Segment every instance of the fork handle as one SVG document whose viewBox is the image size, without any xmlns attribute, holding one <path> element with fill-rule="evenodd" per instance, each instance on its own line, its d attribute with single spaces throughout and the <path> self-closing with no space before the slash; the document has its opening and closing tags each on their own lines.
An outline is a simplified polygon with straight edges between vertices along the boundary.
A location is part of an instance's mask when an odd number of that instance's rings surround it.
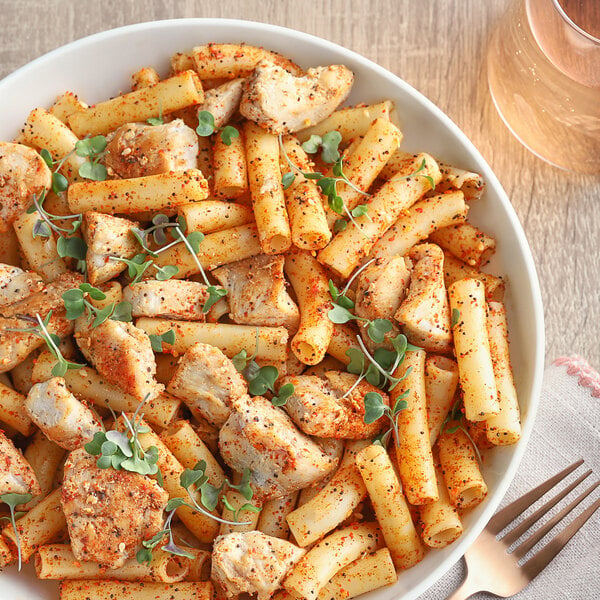
<svg viewBox="0 0 600 600">
<path fill-rule="evenodd" d="M 446 600 L 465 600 L 469 598 L 476 593 L 482 590 L 480 585 L 474 580 L 467 575 L 467 576 L 459 588 L 452 594 L 448 596 Z"/>
</svg>

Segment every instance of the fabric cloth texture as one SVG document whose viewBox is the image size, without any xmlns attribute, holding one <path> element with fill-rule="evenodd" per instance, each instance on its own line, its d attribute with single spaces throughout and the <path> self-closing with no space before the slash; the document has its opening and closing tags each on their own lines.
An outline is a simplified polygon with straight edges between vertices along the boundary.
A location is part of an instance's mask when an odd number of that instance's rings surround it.
<svg viewBox="0 0 600 600">
<path fill-rule="evenodd" d="M 541 399 L 533 431 L 517 474 L 500 506 L 500 509 L 582 457 L 586 462 L 552 491 L 560 490 L 590 468 L 594 472 L 541 520 L 542 524 L 567 505 L 570 501 L 600 478 L 600 375 L 579 356 L 559 358 L 545 370 Z M 513 598 L 520 600 L 600 600 L 600 508 L 537 578 Z M 462 558 L 440 581 L 421 596 L 418 600 L 443 600 L 459 587 L 466 574 L 465 562 Z M 556 526 L 548 536 L 534 548 L 534 552 L 600 496 L 598 487 L 560 524 Z M 523 515 L 527 516 L 553 495 L 551 491 Z M 475 600 L 482 600 L 497 597 L 487 593 L 478 593 L 471 597 Z"/>
</svg>

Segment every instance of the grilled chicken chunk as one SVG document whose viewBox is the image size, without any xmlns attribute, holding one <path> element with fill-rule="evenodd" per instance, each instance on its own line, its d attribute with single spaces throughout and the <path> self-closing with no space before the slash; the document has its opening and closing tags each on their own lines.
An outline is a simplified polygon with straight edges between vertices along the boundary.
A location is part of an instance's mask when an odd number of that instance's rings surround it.
<svg viewBox="0 0 600 600">
<path fill-rule="evenodd" d="M 250 482 L 257 500 L 262 501 L 283 496 L 302 488 L 309 486 L 325 477 L 337 466 L 337 462 L 320 447 L 318 443 L 299 431 L 285 412 L 273 406 L 271 402 L 260 396 L 252 398 L 246 395 L 234 403 L 232 413 L 219 432 L 219 448 L 223 459 L 234 471 L 243 472 L 247 467 L 250 471 Z"/>
<path fill-rule="evenodd" d="M 78 561 L 95 561 L 104 567 L 115 568 L 122 566 L 127 559 L 135 556 L 143 541 L 150 538 L 161 530 L 163 525 L 163 514 L 169 495 L 153 480 L 137 473 L 124 470 L 101 469 L 96 466 L 96 459 L 82 448 L 72 452 L 66 461 L 61 501 L 67 524 L 73 552 Z"/>
<path fill-rule="evenodd" d="M 256 67 L 253 73 L 246 81 L 240 107 L 240 114 L 276 135 L 295 132 L 318 123 L 328 117 L 348 96 L 354 79 L 353 72 L 343 65 L 333 65 L 309 69 L 305 76 L 295 77 L 284 69 L 264 59 Z"/>
<path fill-rule="evenodd" d="M 30 353 L 45 344 L 44 340 L 34 332 L 16 331 L 30 328 L 36 324 L 28 320 L 17 318 L 0 318 L 0 372 L 9 371 L 26 359 Z M 74 328 L 73 321 L 66 319 L 63 312 L 58 314 L 53 312 L 51 319 L 46 327 L 49 333 L 55 334 L 61 338 L 71 334 Z"/>
<path fill-rule="evenodd" d="M 34 327 L 38 324 L 34 317 L 37 313 L 43 320 L 51 310 L 52 315 L 47 327 L 48 331 L 57 335 L 61 338 L 73 332 L 73 321 L 66 319 L 62 295 L 67 290 L 78 286 L 84 280 L 81 274 L 70 272 L 59 275 L 55 281 L 45 285 L 41 290 L 30 295 L 23 299 L 6 306 L 0 307 L 0 372 L 8 371 L 21 362 L 34 350 L 44 344 L 44 340 L 34 332 L 16 331 Z"/>
<path fill-rule="evenodd" d="M 96 327 L 83 330 L 75 336 L 80 349 L 86 358 L 108 382 L 118 386 L 124 391 L 141 401 L 148 395 L 152 398 L 162 391 L 162 386 L 155 381 L 156 367 L 154 355 L 149 338 L 140 330 L 130 323 L 117 321 L 109 319 Z"/>
<path fill-rule="evenodd" d="M 82 229 L 83 236 L 87 245 L 86 262 L 89 280 L 92 285 L 103 283 L 113 278 L 126 269 L 127 265 L 123 261 L 109 259 L 110 256 L 130 259 L 142 249 L 140 247 L 131 230 L 139 226 L 137 222 L 115 216 L 89 211 L 84 214 Z"/>
<path fill-rule="evenodd" d="M 132 303 L 132 316 L 137 317 L 158 317 L 198 321 L 206 321 L 206 316 L 203 312 L 203 307 L 208 297 L 207 286 L 198 282 L 172 279 L 167 281 L 147 280 L 127 286 L 123 291 L 123 299 Z"/>
<path fill-rule="evenodd" d="M 283 326 L 290 331 L 296 331 L 299 324 L 299 310 L 285 289 L 285 280 L 283 272 L 284 256 L 259 255 L 254 257 L 217 268 L 211 272 L 228 292 L 227 296 L 230 308 L 230 318 L 237 323 L 250 325 L 265 326 Z"/>
<path fill-rule="evenodd" d="M 307 551 L 287 541 L 270 536 L 258 531 L 230 533 L 216 538 L 213 550 L 211 574 L 212 578 L 228 597 L 234 597 L 242 593 L 257 594 L 257 600 L 268 600 L 279 587 L 285 576 Z"/>
<path fill-rule="evenodd" d="M 41 489 L 35 474 L 32 468 L 24 457 L 20 450 L 16 448 L 11 440 L 0 430 L 0 495 L 7 493 L 11 493 L 24 494 L 29 493 L 35 496 L 41 494 Z"/>
<path fill-rule="evenodd" d="M 355 312 L 358 316 L 372 320 L 379 318 L 386 318 L 397 311 L 406 295 L 410 280 L 410 272 L 403 257 L 397 256 L 387 259 L 379 259 L 361 272 L 357 283 Z"/>
<path fill-rule="evenodd" d="M 195 108 L 197 112 L 204 110 L 209 112 L 213 115 L 215 123 L 215 128 L 223 127 L 230 121 L 237 111 L 239 107 L 242 95 L 245 78 L 238 78 L 227 82 L 215 88 L 205 91 L 203 104 Z"/>
<path fill-rule="evenodd" d="M 25 408 L 31 419 L 42 431 L 47 437 L 58 445 L 68 450 L 74 450 L 91 441 L 95 433 L 102 431 L 101 423 L 92 411 L 78 400 L 67 388 L 63 378 L 54 377 L 46 381 L 33 385 L 28 394 L 25 404 Z"/>
<path fill-rule="evenodd" d="M 38 313 L 43 319 L 50 310 L 64 310 L 64 304 L 62 298 L 62 294 L 68 290 L 76 287 L 83 282 L 83 277 L 81 274 L 69 271 L 58 276 L 54 281 L 47 284 L 39 291 L 27 296 L 21 300 L 0 308 L 0 314 L 5 318 L 26 316 L 33 317 Z"/>
<path fill-rule="evenodd" d="M 18 267 L 7 265 L 0 263 L 0 312 L 2 312 L 2 307 L 17 302 L 40 291 L 44 286 L 44 281 L 38 274 L 31 271 L 24 271 Z"/>
<path fill-rule="evenodd" d="M 153 126 L 141 123 L 129 123 L 122 126 L 114 132 L 107 146 L 104 160 L 109 173 L 113 173 L 123 178 L 132 178 L 158 174 L 168 172 L 196 168 L 197 164 L 198 144 L 198 139 L 194 130 L 190 128 L 179 118 L 168 123 Z"/>
<path fill-rule="evenodd" d="M 379 259 L 364 270 L 360 275 L 357 282 L 355 312 L 358 316 L 372 320 L 377 319 L 386 319 L 393 323 L 392 330 L 385 334 L 384 346 L 392 349 L 389 340 L 395 337 L 400 333 L 400 329 L 389 317 L 397 311 L 406 295 L 410 280 L 410 271 L 403 257 L 396 256 L 391 258 Z M 369 336 L 366 328 L 360 328 L 361 337 L 369 350 L 373 351 L 382 345 L 374 342 Z"/>
<path fill-rule="evenodd" d="M 38 152 L 24 145 L 5 142 L 0 142 L 0 232 L 8 231 L 16 217 L 28 207 L 34 194 L 39 197 L 42 192 L 50 188 L 52 175 L 50 170 Z"/>
<path fill-rule="evenodd" d="M 321 437 L 343 439 L 367 439 L 376 436 L 383 427 L 382 419 L 368 425 L 364 421 L 365 408 L 364 403 L 365 394 L 372 392 L 381 394 L 385 404 L 389 404 L 388 395 L 365 381 L 360 382 L 348 395 L 344 397 L 356 382 L 358 376 L 340 371 L 327 371 L 323 377 L 306 375 L 282 378 L 281 384 L 290 383 L 294 385 L 294 392 L 287 401 L 285 409 L 296 424 L 305 434 Z"/>
<path fill-rule="evenodd" d="M 415 262 L 412 272 L 410 289 L 408 295 L 394 316 L 410 342 L 423 348 L 428 352 L 445 353 L 451 352 L 453 345 L 449 304 L 444 281 L 444 271 L 443 267 L 444 255 L 440 247 L 434 244 L 422 244 L 413 248 L 408 255 Z"/>
<path fill-rule="evenodd" d="M 247 393 L 247 386 L 243 377 L 236 369 L 232 362 L 220 349 L 210 345 L 201 343 L 196 343 L 187 350 L 181 359 L 173 376 L 167 387 L 167 391 L 178 398 L 182 399 L 195 416 L 201 417 L 216 427 L 221 427 L 229 417 L 232 404 Z"/>
</svg>

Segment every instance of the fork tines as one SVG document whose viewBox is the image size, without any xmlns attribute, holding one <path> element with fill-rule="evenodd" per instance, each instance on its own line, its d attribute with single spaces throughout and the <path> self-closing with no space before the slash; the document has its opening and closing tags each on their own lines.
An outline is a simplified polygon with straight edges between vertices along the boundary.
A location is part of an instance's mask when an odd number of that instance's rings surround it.
<svg viewBox="0 0 600 600">
<path fill-rule="evenodd" d="M 500 511 L 491 519 L 486 529 L 496 536 L 516 518 L 551 489 L 585 462 L 581 459 L 568 467 Z M 600 497 L 551 540 L 521 567 L 532 580 L 558 553 L 600 506 Z M 516 561 L 520 560 L 547 534 L 600 485 L 599 480 L 581 493 L 564 508 L 517 546 L 512 553 Z M 593 471 L 588 470 L 557 494 L 545 503 L 527 518 L 499 540 L 507 549 L 513 544 L 534 524 L 588 477 Z"/>
</svg>

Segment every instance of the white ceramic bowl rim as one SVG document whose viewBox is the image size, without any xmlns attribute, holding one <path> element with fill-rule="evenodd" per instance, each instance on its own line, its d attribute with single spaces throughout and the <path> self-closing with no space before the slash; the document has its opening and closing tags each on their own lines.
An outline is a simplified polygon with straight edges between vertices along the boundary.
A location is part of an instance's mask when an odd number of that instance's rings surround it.
<svg viewBox="0 0 600 600">
<path fill-rule="evenodd" d="M 26 85 L 25 81 L 40 70 L 75 53 L 102 47 L 107 42 L 121 40 L 130 35 L 144 33 L 156 35 L 178 28 L 197 27 L 199 31 L 211 31 L 210 37 L 222 41 L 251 40 L 258 32 L 265 47 L 281 51 L 277 46 L 289 41 L 290 45 L 286 52 L 294 59 L 303 46 L 320 49 L 324 55 L 323 63 L 328 62 L 326 54 L 343 55 L 346 63 L 351 62 L 353 67 L 359 66 L 385 80 L 440 123 L 454 138 L 468 158 L 469 165 L 459 165 L 478 170 L 501 204 L 515 236 L 516 251 L 522 260 L 525 272 L 520 289 L 513 292 L 522 295 L 531 303 L 531 321 L 522 324 L 534 338 L 532 345 L 534 357 L 526 357 L 531 363 L 528 367 L 533 374 L 530 383 L 524 391 L 528 399 L 526 415 L 523 420 L 523 436 L 521 442 L 514 447 L 506 470 L 489 496 L 477 520 L 460 539 L 451 546 L 452 550 L 419 581 L 406 588 L 402 582 L 406 574 L 402 574 L 397 585 L 371 593 L 365 597 L 380 600 L 412 600 L 436 582 L 464 553 L 481 531 L 496 510 L 516 472 L 532 430 L 540 395 L 544 360 L 544 341 L 543 312 L 540 289 L 532 255 L 514 209 L 492 170 L 470 141 L 454 122 L 428 99 L 400 78 L 371 61 L 352 51 L 312 35 L 283 27 L 256 22 L 231 19 L 192 18 L 140 23 L 98 33 L 67 44 L 32 61 L 0 81 L 0 110 L 5 102 L 13 107 L 19 87 Z M 23 108 L 21 123 L 32 106 Z M 227 30 L 219 37 L 220 30 Z"/>
</svg>

